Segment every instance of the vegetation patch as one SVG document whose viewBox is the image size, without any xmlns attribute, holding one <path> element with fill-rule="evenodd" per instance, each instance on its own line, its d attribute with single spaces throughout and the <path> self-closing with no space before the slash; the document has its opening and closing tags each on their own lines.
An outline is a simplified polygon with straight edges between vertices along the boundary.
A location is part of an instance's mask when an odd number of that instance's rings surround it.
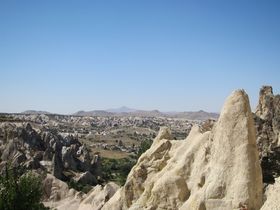
<svg viewBox="0 0 280 210">
<path fill-rule="evenodd" d="M 103 182 L 107 183 L 109 181 L 113 181 L 117 183 L 121 186 L 125 184 L 128 175 L 132 168 L 136 163 L 138 158 L 148 149 L 151 147 L 152 141 L 147 139 L 141 142 L 139 149 L 136 156 L 132 156 L 125 158 L 120 159 L 102 158 L 102 164 L 101 162 L 102 170 L 102 174 Z"/>
</svg>

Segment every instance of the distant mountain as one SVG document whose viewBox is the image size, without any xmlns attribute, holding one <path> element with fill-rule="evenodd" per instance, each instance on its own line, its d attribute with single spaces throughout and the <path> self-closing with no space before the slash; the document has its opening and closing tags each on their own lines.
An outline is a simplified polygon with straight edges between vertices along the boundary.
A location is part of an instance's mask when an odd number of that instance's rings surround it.
<svg viewBox="0 0 280 210">
<path fill-rule="evenodd" d="M 44 111 L 31 110 L 27 110 L 23 112 L 20 113 L 23 114 L 52 114 L 50 112 Z"/>
<path fill-rule="evenodd" d="M 200 120 L 213 119 L 217 119 L 220 115 L 217 113 L 206 112 L 202 110 L 198 111 L 182 112 L 161 112 L 157 110 L 145 111 L 147 110 L 138 110 L 130 108 L 124 106 L 116 109 L 99 110 L 87 111 L 79 111 L 73 114 L 73 115 L 82 116 L 129 116 L 150 117 L 161 117 L 180 118 L 192 120 Z"/>
<path fill-rule="evenodd" d="M 104 110 L 95 110 L 91 111 L 79 111 L 73 114 L 73 115 L 80 116 L 113 116 L 114 114 L 115 113 L 108 112 Z"/>
<path fill-rule="evenodd" d="M 200 111 L 196 111 L 182 112 L 175 112 L 167 114 L 167 115 L 172 116 L 176 118 L 183 118 L 193 120 L 197 120 L 214 119 L 218 119 L 219 115 L 218 113 L 204 112 L 206 111 L 201 110 Z"/>
<path fill-rule="evenodd" d="M 138 111 L 136 109 L 132 109 L 125 106 L 122 106 L 122 107 L 114 109 L 109 109 L 105 110 L 106 112 L 117 113 L 128 113 Z"/>
<path fill-rule="evenodd" d="M 143 117 L 165 117 L 165 114 L 157 110 L 146 111 L 144 110 L 138 110 L 132 113 L 130 113 L 131 115 Z"/>
</svg>

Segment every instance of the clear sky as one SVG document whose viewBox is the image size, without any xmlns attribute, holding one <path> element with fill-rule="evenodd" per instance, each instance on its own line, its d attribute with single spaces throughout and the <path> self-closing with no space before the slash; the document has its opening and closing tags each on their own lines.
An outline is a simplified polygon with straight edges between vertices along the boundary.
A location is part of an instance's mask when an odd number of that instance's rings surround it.
<svg viewBox="0 0 280 210">
<path fill-rule="evenodd" d="M 129 107 L 148 110 L 157 109 L 164 111 L 202 110 L 218 112 L 227 96 L 235 89 L 244 88 L 250 96 L 253 110 L 257 103 L 259 88 L 265 84 L 273 85 L 275 94 L 280 92 L 280 0 L 273 0 L 131 0 L 33 0 L 0 0 L 0 112 L 19 112 L 30 109 L 43 110 L 59 113 L 71 113 L 81 110 L 108 109 L 125 105 Z"/>
</svg>

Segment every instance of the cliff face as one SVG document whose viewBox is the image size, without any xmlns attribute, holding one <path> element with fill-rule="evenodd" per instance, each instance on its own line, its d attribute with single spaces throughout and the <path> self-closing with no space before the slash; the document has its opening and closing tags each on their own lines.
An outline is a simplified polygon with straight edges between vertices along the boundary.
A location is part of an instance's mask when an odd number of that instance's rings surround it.
<svg viewBox="0 0 280 210">
<path fill-rule="evenodd" d="M 107 210 L 138 209 L 183 209 L 206 210 L 245 209 L 259 209 L 262 205 L 262 193 L 263 187 L 261 171 L 256 143 L 255 129 L 247 94 L 242 90 L 237 90 L 227 100 L 224 106 L 219 119 L 212 131 L 203 132 L 195 125 L 186 140 L 180 141 L 171 140 L 170 132 L 167 128 L 163 128 L 155 139 L 151 148 L 142 155 L 130 173 L 125 184 L 105 205 L 103 209 Z"/>
</svg>

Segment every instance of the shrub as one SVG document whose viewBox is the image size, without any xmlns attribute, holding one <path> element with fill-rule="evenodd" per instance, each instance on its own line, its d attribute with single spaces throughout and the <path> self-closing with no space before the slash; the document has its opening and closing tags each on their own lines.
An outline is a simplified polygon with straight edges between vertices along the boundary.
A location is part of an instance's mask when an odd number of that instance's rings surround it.
<svg viewBox="0 0 280 210">
<path fill-rule="evenodd" d="M 45 210 L 49 208 L 44 207 L 40 201 L 42 196 L 42 191 L 41 182 L 40 178 L 36 176 L 31 173 L 26 173 L 22 175 L 22 171 L 18 168 L 12 168 L 7 166 L 4 174 L 0 176 L 0 209 L 3 210 Z"/>
<path fill-rule="evenodd" d="M 69 189 L 70 188 L 72 188 L 78 191 L 81 191 L 85 193 L 85 194 L 89 192 L 92 188 L 92 186 L 79 183 L 76 181 L 72 179 L 68 182 Z"/>
<path fill-rule="evenodd" d="M 137 153 L 138 158 L 147 150 L 150 148 L 153 142 L 154 141 L 152 141 L 148 139 L 144 140 L 143 140 L 140 145 L 139 148 L 138 152 Z"/>
<path fill-rule="evenodd" d="M 111 181 L 115 181 L 117 183 L 123 186 L 126 180 L 127 176 L 132 168 L 136 162 L 135 160 L 128 158 L 119 159 L 115 159 L 103 158 L 101 163 L 102 165 L 102 177 L 105 182 Z"/>
</svg>

